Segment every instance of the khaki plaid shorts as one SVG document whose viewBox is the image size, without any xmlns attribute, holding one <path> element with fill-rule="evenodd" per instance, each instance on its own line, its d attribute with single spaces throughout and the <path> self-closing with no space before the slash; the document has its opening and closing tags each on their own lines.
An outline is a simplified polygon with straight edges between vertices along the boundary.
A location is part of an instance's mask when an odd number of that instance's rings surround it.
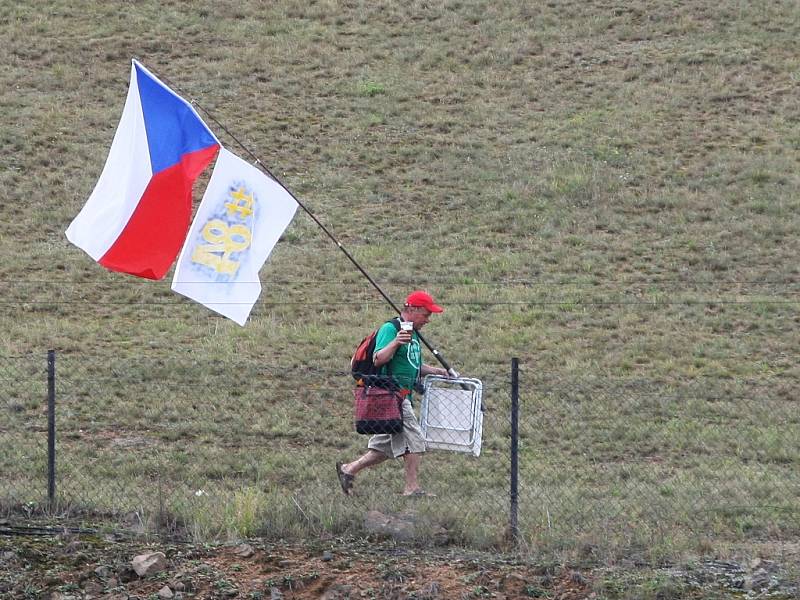
<svg viewBox="0 0 800 600">
<path fill-rule="evenodd" d="M 402 405 L 403 417 L 403 431 L 396 434 L 378 434 L 371 437 L 368 444 L 368 448 L 382 453 L 389 458 L 397 458 L 409 452 L 414 453 L 425 453 L 426 445 L 418 422 L 409 399 L 405 398 Z"/>
</svg>

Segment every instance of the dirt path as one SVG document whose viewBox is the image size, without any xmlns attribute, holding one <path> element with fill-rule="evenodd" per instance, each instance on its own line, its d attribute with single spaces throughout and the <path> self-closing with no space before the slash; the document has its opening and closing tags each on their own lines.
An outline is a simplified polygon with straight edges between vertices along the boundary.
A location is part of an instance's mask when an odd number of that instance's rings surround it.
<svg viewBox="0 0 800 600">
<path fill-rule="evenodd" d="M 393 544 L 362 541 L 327 540 L 309 544 L 298 544 L 251 541 L 247 544 L 217 546 L 148 544 L 117 540 L 111 537 L 58 535 L 54 536 L 0 536 L 0 597 L 61 599 L 94 598 L 132 599 L 167 598 L 268 598 L 272 599 L 341 598 L 501 598 L 540 597 L 574 599 L 591 597 L 591 581 L 582 573 L 559 568 L 534 567 L 493 555 L 454 551 L 433 551 L 399 547 Z M 137 555 L 162 551 L 166 559 L 165 569 L 140 578 L 131 567 L 131 560 Z"/>
<path fill-rule="evenodd" d="M 564 600 L 595 599 L 647 599 L 798 598 L 800 593 L 797 581 L 784 567 L 789 563 L 797 566 L 793 545 L 782 547 L 793 551 L 780 562 L 758 559 L 746 561 L 702 559 L 685 566 L 640 567 L 620 565 L 614 568 L 572 569 L 562 566 L 529 564 L 508 556 L 453 548 L 420 548 L 383 541 L 329 539 L 295 543 L 258 540 L 229 545 L 169 544 L 97 534 L 54 534 L 52 529 L 20 531 L 0 528 L 0 598 L 62 600 L 105 598 L 117 600 L 145 600 L 202 598 L 293 599 L 403 599 L 544 598 Z M 160 565 L 151 573 L 137 574 L 132 565 L 133 557 L 148 554 L 161 558 Z"/>
</svg>

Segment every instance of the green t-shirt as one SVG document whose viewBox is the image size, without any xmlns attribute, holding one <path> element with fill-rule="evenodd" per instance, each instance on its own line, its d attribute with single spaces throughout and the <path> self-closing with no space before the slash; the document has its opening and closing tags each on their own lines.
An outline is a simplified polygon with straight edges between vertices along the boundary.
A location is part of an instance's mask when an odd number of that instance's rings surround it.
<svg viewBox="0 0 800 600">
<path fill-rule="evenodd" d="M 422 364 L 421 346 L 417 332 L 412 331 L 412 341 L 399 347 L 390 361 L 381 368 L 381 373 L 386 374 L 388 366 L 395 381 L 400 388 L 412 390 Z M 396 338 L 398 331 L 391 322 L 386 322 L 379 330 L 376 337 L 375 353 L 387 346 Z"/>
</svg>

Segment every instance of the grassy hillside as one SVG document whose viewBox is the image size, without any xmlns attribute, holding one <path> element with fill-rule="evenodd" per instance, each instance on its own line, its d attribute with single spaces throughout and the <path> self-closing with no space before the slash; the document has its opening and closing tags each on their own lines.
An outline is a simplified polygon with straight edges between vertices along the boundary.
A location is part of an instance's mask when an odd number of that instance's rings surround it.
<svg viewBox="0 0 800 600">
<path fill-rule="evenodd" d="M 505 379 L 511 356 L 518 356 L 528 377 L 545 377 L 559 389 L 590 378 L 602 389 L 604 377 L 660 381 L 670 385 L 702 378 L 767 381 L 789 403 L 798 391 L 800 208 L 800 10 L 795 2 L 491 2 L 472 0 L 396 2 L 78 2 L 0 3 L 0 108 L 2 115 L 0 262 L 0 354 L 22 355 L 54 348 L 91 372 L 123 359 L 132 380 L 156 361 L 221 361 L 238 365 L 344 370 L 355 343 L 391 310 L 307 215 L 299 212 L 262 272 L 264 291 L 247 325 L 242 328 L 169 291 L 169 279 L 154 283 L 108 272 L 67 242 L 63 232 L 85 202 L 102 169 L 124 102 L 132 57 L 136 57 L 211 114 L 259 157 L 334 233 L 397 302 L 417 286 L 427 289 L 447 308 L 425 331 L 459 371 L 489 380 Z M 124 378 L 112 377 L 92 393 L 134 402 Z M 299 417 L 277 397 L 271 398 L 291 428 Z M 606 389 L 602 415 L 614 419 L 615 390 Z M 209 124 L 231 150 L 246 154 L 210 119 Z M 339 383 L 342 419 L 347 413 L 346 383 Z M 798 459 L 796 446 L 780 464 L 790 470 Z M 718 439 L 707 446 L 722 454 L 731 449 Z M 662 432 L 655 438 L 667 446 L 676 438 Z M 625 438 L 611 430 L 599 443 Z M 537 455 L 551 442 L 537 437 Z M 783 403 L 773 416 L 793 414 Z M 104 418 L 113 419 L 114 409 L 103 404 Z M 737 435 L 732 421 L 723 438 Z M 682 428 L 679 440 L 698 434 Z"/>
<path fill-rule="evenodd" d="M 658 376 L 796 374 L 798 211 L 797 5 L 788 1 L 753 7 L 740 3 L 551 3 L 539 6 L 468 2 L 367 3 L 299 2 L 187 5 L 175 3 L 7 5 L 3 15 L 2 77 L 4 214 L 2 226 L 5 350 L 14 353 L 54 348 L 94 353 L 174 350 L 183 346 L 201 353 L 232 352 L 266 361 L 296 358 L 337 367 L 352 345 L 354 327 L 362 329 L 387 311 L 381 300 L 306 215 L 299 214 L 263 273 L 266 291 L 247 328 L 228 323 L 170 292 L 167 280 L 155 284 L 105 272 L 65 240 L 63 231 L 81 207 L 99 175 L 124 102 L 131 56 L 136 56 L 206 108 L 261 158 L 332 230 L 397 300 L 412 286 L 427 287 L 450 309 L 429 333 L 465 371 L 495 367 L 514 355 L 549 372 L 633 373 Z"/>
</svg>

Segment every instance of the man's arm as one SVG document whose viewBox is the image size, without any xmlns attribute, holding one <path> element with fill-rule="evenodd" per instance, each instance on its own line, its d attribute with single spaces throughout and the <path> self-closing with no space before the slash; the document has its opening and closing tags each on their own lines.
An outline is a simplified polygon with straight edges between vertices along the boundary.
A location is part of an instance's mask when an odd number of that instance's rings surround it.
<svg viewBox="0 0 800 600">
<path fill-rule="evenodd" d="M 385 330 L 380 330 L 376 342 L 376 349 L 373 355 L 373 362 L 376 367 L 381 367 L 390 361 L 399 347 L 410 342 L 412 335 L 410 331 L 397 330 L 394 338 L 390 341 L 381 347 L 381 345 L 388 336 L 395 330 L 393 325 L 389 325 Z"/>
<path fill-rule="evenodd" d="M 421 367 L 420 372 L 421 376 L 429 375 L 430 374 L 445 377 L 449 376 L 447 370 L 441 367 L 436 367 L 431 365 L 423 364 Z"/>
<path fill-rule="evenodd" d="M 397 339 L 395 339 L 378 351 L 373 354 L 373 362 L 376 367 L 381 367 L 390 361 L 399 347 L 402 345 Z M 398 332 L 399 337 L 400 332 Z"/>
</svg>

